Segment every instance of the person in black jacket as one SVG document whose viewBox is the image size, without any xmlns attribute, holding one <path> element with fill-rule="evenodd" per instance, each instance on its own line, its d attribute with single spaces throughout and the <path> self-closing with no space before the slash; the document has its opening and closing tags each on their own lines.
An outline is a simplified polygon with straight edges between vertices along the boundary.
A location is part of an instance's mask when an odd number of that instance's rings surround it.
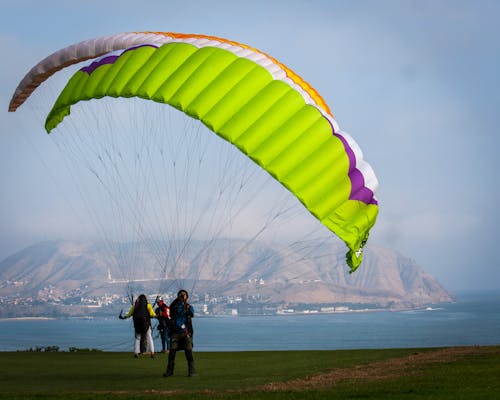
<svg viewBox="0 0 500 400">
<path fill-rule="evenodd" d="M 177 350 L 184 350 L 186 359 L 188 364 L 188 376 L 192 377 L 196 375 L 193 353 L 193 328 L 191 319 L 194 317 L 194 309 L 187 301 L 189 293 L 185 290 L 180 290 L 175 300 L 171 303 L 170 308 L 171 325 L 170 334 L 170 345 L 167 368 L 163 376 L 168 377 L 174 374 L 175 359 Z"/>
</svg>

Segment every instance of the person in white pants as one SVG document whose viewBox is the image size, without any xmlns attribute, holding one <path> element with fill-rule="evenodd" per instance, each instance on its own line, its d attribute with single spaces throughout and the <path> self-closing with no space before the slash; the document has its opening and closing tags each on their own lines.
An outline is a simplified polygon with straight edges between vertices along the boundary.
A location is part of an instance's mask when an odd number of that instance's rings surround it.
<svg viewBox="0 0 500 400">
<path fill-rule="evenodd" d="M 124 319 L 133 317 L 135 335 L 134 350 L 134 356 L 137 358 L 141 352 L 141 340 L 143 336 L 145 336 L 147 345 L 147 350 L 149 350 L 153 359 L 154 357 L 154 344 L 151 331 L 151 318 L 156 318 L 156 315 L 151 304 L 148 303 L 147 298 L 144 294 L 141 294 L 124 317 L 120 311 L 119 319 Z"/>
</svg>

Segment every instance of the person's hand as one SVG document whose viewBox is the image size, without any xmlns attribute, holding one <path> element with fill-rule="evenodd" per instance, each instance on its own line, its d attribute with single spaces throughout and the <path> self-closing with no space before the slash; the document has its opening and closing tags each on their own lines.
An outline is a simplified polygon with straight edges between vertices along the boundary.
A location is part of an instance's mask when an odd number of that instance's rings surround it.
<svg viewBox="0 0 500 400">
<path fill-rule="evenodd" d="M 125 315 L 124 317 L 123 314 L 123 308 L 120 312 L 119 317 L 119 319 L 126 319 Z"/>
</svg>

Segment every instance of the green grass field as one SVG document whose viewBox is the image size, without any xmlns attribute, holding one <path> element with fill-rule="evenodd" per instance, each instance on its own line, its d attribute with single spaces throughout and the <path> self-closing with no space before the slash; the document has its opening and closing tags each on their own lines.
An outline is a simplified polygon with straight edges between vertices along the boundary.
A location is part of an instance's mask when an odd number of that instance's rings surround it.
<svg viewBox="0 0 500 400">
<path fill-rule="evenodd" d="M 500 391 L 500 346 L 439 349 L 389 349 L 379 350 L 244 352 L 195 353 L 198 377 L 187 378 L 187 368 L 183 352 L 178 353 L 175 375 L 166 379 L 162 377 L 166 364 L 166 355 L 162 354 L 153 359 L 145 356 L 135 359 L 131 353 L 96 352 L 0 352 L 0 399 L 163 399 L 167 398 L 184 399 L 419 399 L 495 399 Z"/>
</svg>

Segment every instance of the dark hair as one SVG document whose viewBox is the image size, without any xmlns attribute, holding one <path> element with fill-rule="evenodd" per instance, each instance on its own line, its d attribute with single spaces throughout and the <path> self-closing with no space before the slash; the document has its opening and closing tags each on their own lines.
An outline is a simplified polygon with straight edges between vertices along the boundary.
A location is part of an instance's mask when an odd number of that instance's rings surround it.
<svg viewBox="0 0 500 400">
<path fill-rule="evenodd" d="M 186 298 L 190 297 L 189 296 L 188 292 L 186 290 L 182 289 L 177 293 L 178 298 L 181 294 L 181 293 L 185 293 L 186 294 Z"/>
</svg>

